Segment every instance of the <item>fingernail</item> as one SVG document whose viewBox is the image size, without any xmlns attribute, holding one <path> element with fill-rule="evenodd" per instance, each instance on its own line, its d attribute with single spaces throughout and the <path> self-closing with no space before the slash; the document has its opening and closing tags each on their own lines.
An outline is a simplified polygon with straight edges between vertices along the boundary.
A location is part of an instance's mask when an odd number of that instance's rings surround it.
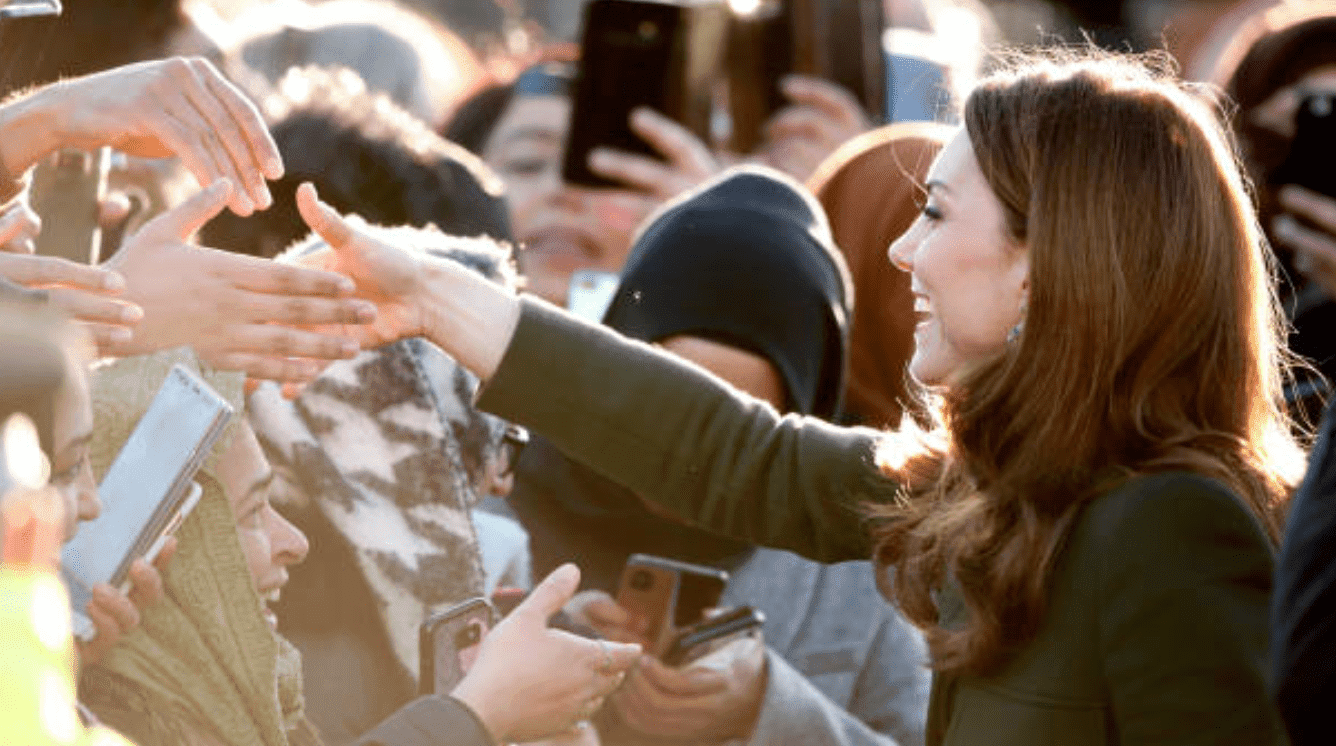
<svg viewBox="0 0 1336 746">
<path fill-rule="evenodd" d="M 121 320 L 126 323 L 133 323 L 142 320 L 144 314 L 142 308 L 136 305 L 128 305 L 121 308 L 120 316 Z"/>
<path fill-rule="evenodd" d="M 113 342 L 122 343 L 129 342 L 133 336 L 131 330 L 122 327 L 112 328 L 109 334 L 110 337 Z"/>
<path fill-rule="evenodd" d="M 642 125 L 652 123 L 654 118 L 654 112 L 644 107 L 636 107 L 631 114 L 631 119 L 633 123 Z"/>
<path fill-rule="evenodd" d="M 272 180 L 276 180 L 282 178 L 284 171 L 284 167 L 282 161 L 277 157 L 270 157 L 265 164 L 265 171 L 267 176 Z"/>
<path fill-rule="evenodd" d="M 1297 226 L 1295 221 L 1290 215 L 1281 215 L 1274 219 L 1272 225 L 1273 232 L 1279 237 L 1288 237 L 1292 235 Z"/>
<path fill-rule="evenodd" d="M 262 183 L 261 186 L 259 196 L 259 205 L 260 209 L 267 209 L 272 206 L 274 201 L 268 186 Z"/>
<path fill-rule="evenodd" d="M 374 321 L 377 314 L 376 307 L 372 304 L 363 302 L 357 304 L 356 311 L 359 321 L 366 323 Z"/>
<path fill-rule="evenodd" d="M 357 342 L 349 340 L 342 343 L 340 349 L 341 353 L 344 358 L 351 358 L 357 355 L 360 351 L 360 346 Z"/>
<path fill-rule="evenodd" d="M 345 294 L 350 294 L 356 291 L 356 285 L 351 279 L 344 277 L 340 277 L 337 287 L 338 291 Z"/>
<path fill-rule="evenodd" d="M 125 291 L 126 285 L 124 278 L 117 272 L 111 271 L 107 271 L 103 278 L 102 285 L 104 289 L 115 292 Z"/>
<path fill-rule="evenodd" d="M 602 147 L 591 150 L 588 158 L 590 166 L 594 168 L 605 168 L 609 166 L 612 159 L 611 153 Z"/>
</svg>

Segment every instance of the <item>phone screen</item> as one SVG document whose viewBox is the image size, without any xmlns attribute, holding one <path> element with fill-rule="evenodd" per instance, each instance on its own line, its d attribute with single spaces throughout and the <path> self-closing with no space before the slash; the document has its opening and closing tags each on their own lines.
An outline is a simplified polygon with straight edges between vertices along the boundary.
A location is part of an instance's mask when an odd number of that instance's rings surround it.
<svg viewBox="0 0 1336 746">
<path fill-rule="evenodd" d="M 593 270 L 577 270 L 572 275 L 568 291 L 567 307 L 573 314 L 593 323 L 600 323 L 616 294 L 620 279 L 617 274 Z"/>
</svg>

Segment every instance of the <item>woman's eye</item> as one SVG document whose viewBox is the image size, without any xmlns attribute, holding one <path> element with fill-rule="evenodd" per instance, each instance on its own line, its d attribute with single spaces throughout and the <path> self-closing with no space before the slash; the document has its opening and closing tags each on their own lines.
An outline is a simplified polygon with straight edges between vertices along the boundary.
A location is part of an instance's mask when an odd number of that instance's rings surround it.
<svg viewBox="0 0 1336 746">
<path fill-rule="evenodd" d="M 942 220 L 942 213 L 938 208 L 932 205 L 925 205 L 922 209 L 922 214 L 929 220 L 935 222 Z"/>
</svg>

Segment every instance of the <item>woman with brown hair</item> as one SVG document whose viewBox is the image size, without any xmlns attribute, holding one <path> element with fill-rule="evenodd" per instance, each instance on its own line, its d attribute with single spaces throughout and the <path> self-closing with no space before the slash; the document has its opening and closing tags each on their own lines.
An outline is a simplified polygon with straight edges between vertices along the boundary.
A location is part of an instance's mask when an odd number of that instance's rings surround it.
<svg viewBox="0 0 1336 746">
<path fill-rule="evenodd" d="M 828 561 L 874 556 L 888 572 L 882 587 L 927 634 L 936 675 L 928 725 L 929 744 L 1268 744 L 1285 742 L 1264 683 L 1267 604 L 1280 514 L 1304 463 L 1281 405 L 1282 350 L 1268 264 L 1245 187 L 1217 112 L 1167 75 L 1119 58 L 1027 62 L 989 76 L 966 100 L 964 123 L 931 169 L 924 213 L 890 251 L 894 261 L 909 272 L 919 320 L 910 372 L 928 391 L 937 419 L 932 431 L 844 429 L 775 411 L 662 354 L 361 235 L 304 189 L 299 200 L 305 217 L 334 247 L 323 264 L 350 274 L 382 311 L 369 344 L 405 334 L 426 334 L 487 380 L 481 406 L 544 434 L 570 454 L 655 502 L 713 530 Z"/>
</svg>

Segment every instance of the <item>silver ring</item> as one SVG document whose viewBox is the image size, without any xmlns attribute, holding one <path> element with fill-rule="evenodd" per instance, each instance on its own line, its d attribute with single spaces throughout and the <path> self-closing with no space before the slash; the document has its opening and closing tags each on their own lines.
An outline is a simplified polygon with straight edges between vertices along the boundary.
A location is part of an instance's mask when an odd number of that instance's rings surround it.
<svg viewBox="0 0 1336 746">
<path fill-rule="evenodd" d="M 605 640 L 599 638 L 597 641 L 603 656 L 603 662 L 600 671 L 603 675 L 610 675 L 613 669 L 614 663 L 613 659 L 609 651 Z"/>
</svg>

